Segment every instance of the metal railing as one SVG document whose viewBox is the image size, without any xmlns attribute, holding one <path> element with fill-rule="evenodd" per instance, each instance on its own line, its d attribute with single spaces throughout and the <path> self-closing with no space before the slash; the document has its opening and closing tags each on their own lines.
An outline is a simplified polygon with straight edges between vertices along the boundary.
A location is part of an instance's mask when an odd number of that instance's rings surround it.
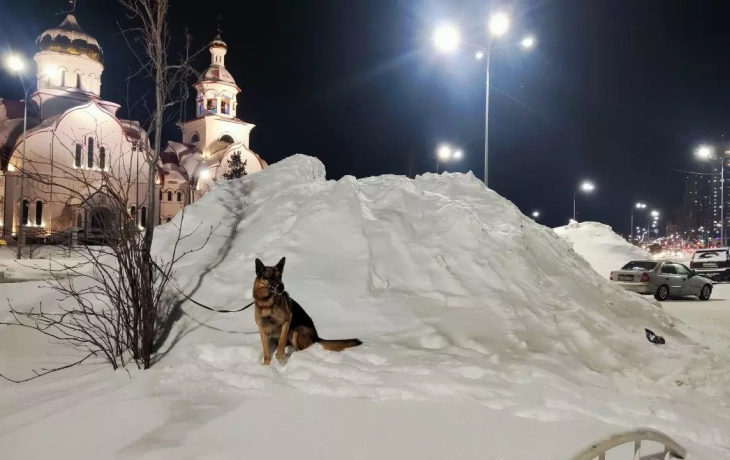
<svg viewBox="0 0 730 460">
<path fill-rule="evenodd" d="M 686 450 L 675 441 L 665 434 L 653 429 L 647 428 L 640 428 L 636 430 L 615 434 L 598 442 L 593 444 L 571 458 L 571 460 L 606 460 L 606 454 L 610 450 L 630 443 L 634 443 L 633 454 L 632 460 L 640 460 L 642 442 L 653 442 L 662 445 L 664 449 L 661 459 L 668 460 L 677 458 L 682 459 L 686 458 Z M 660 458 L 653 456 L 649 458 Z"/>
</svg>

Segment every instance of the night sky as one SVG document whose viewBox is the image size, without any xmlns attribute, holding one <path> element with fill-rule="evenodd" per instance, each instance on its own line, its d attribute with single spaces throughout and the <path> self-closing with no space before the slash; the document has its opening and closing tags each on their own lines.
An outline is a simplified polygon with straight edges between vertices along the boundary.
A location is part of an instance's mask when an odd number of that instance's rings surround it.
<svg viewBox="0 0 730 460">
<path fill-rule="evenodd" d="M 730 136 L 730 29 L 730 3 L 713 0 L 533 0 L 508 3 L 513 28 L 504 41 L 518 41 L 526 31 L 535 35 L 539 44 L 530 54 L 510 47 L 493 52 L 490 118 L 490 186 L 525 211 L 541 210 L 546 226 L 564 225 L 571 216 L 573 191 L 581 179 L 592 179 L 598 187 L 594 195 L 578 198 L 579 219 L 605 222 L 620 232 L 628 232 L 630 208 L 639 199 L 667 215 L 681 203 L 686 175 L 671 169 L 698 170 L 691 151 L 699 142 L 714 142 Z M 318 157 L 325 164 L 329 178 L 407 173 L 412 162 L 417 173 L 435 169 L 435 150 L 442 141 L 463 147 L 465 158 L 446 169 L 483 175 L 484 71 L 469 48 L 453 56 L 442 56 L 432 48 L 431 32 L 444 18 L 460 25 L 464 40 L 477 43 L 485 39 L 488 1 L 456 0 L 284 0 L 198 2 L 172 0 L 171 23 L 174 34 L 188 27 L 199 48 L 216 35 L 216 16 L 222 15 L 223 38 L 230 48 L 225 63 L 241 89 L 237 117 L 257 125 L 251 136 L 251 147 L 271 163 L 298 152 Z M 116 25 L 129 23 L 115 0 L 79 0 L 76 14 L 82 27 L 97 38 L 106 54 L 101 96 L 120 103 L 124 102 L 125 76 L 134 61 Z M 0 5 L 0 52 L 15 50 L 30 56 L 37 51 L 34 41 L 43 30 L 61 23 L 65 0 L 27 0 Z M 0 75 L 0 97 L 21 98 L 20 84 L 4 71 Z M 206 50 L 196 66 L 202 72 L 210 60 Z M 171 127 L 166 137 L 179 141 Z"/>
</svg>

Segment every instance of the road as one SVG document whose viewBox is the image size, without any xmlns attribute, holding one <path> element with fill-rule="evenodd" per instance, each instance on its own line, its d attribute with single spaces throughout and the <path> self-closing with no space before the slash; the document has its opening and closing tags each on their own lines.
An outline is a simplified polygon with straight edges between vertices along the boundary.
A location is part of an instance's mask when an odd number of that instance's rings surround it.
<svg viewBox="0 0 730 460">
<path fill-rule="evenodd" d="M 714 348 L 718 347 L 730 350 L 730 284 L 718 284 L 713 287 L 713 292 L 710 300 L 705 302 L 694 299 L 680 300 L 670 300 L 662 303 L 663 308 L 689 326 L 701 332 L 707 332 L 711 336 L 703 337 L 702 341 Z"/>
</svg>

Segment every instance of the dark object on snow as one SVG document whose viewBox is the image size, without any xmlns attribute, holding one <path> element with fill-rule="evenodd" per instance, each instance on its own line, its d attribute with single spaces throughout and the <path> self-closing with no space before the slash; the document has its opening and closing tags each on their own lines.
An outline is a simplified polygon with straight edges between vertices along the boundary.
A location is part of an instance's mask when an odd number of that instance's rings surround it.
<svg viewBox="0 0 730 460">
<path fill-rule="evenodd" d="M 247 160 L 241 161 L 241 152 L 234 152 L 228 160 L 228 167 L 226 171 L 223 175 L 224 179 L 228 180 L 240 178 L 248 174 L 246 170 Z"/>
<path fill-rule="evenodd" d="M 665 339 L 661 336 L 656 335 L 654 332 L 646 328 L 645 327 L 646 336 L 649 341 L 655 344 L 665 344 Z"/>
</svg>

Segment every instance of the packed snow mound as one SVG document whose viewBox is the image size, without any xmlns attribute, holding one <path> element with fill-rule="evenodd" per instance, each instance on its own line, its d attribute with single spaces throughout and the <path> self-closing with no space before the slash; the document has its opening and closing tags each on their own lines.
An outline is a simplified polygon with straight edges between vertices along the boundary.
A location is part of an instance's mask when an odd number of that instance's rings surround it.
<svg viewBox="0 0 730 460">
<path fill-rule="evenodd" d="M 631 244 L 614 232 L 610 226 L 595 222 L 573 222 L 568 225 L 560 227 L 554 229 L 556 234 L 572 244 L 574 250 L 588 261 L 593 268 L 602 276 L 608 277 L 611 271 L 617 270 L 631 260 L 652 258 L 648 252 Z"/>
<path fill-rule="evenodd" d="M 335 354 L 315 345 L 267 368 L 261 364 L 262 349 L 252 309 L 236 314 L 215 314 L 184 301 L 159 363 L 149 371 L 131 375 L 74 368 L 17 389 L 0 381 L 0 450 L 11 458 L 222 458 L 270 456 L 272 437 L 297 439 L 277 446 L 277 458 L 400 458 L 404 448 L 420 459 L 489 455 L 507 460 L 530 458 L 568 458 L 597 438 L 645 425 L 662 430 L 687 446 L 696 458 L 723 458 L 730 452 L 730 360 L 696 344 L 695 332 L 665 313 L 655 301 L 626 292 L 592 270 L 589 264 L 552 230 L 539 225 L 470 174 L 427 174 L 412 180 L 398 175 L 328 181 L 321 161 L 298 154 L 239 180 L 222 182 L 155 232 L 155 256 L 170 259 L 178 234 L 184 237 L 175 250 L 176 257 L 191 250 L 176 267 L 175 284 L 189 297 L 216 309 L 237 309 L 250 302 L 256 257 L 270 265 L 285 256 L 284 282 L 289 293 L 307 310 L 324 339 L 360 338 L 364 345 Z M 33 331 L 0 330 L 0 364 L 17 375 L 29 361 L 45 367 L 49 358 L 42 343 L 30 341 Z M 11 285 L 2 292 L 19 309 L 56 304 L 20 285 Z M 666 346 L 654 346 L 645 337 L 644 327 L 666 337 Z M 69 359 L 65 348 L 52 356 L 56 362 Z M 35 439 L 54 439 L 49 447 Z M 16 356 L 24 361 L 12 368 Z"/>
</svg>

